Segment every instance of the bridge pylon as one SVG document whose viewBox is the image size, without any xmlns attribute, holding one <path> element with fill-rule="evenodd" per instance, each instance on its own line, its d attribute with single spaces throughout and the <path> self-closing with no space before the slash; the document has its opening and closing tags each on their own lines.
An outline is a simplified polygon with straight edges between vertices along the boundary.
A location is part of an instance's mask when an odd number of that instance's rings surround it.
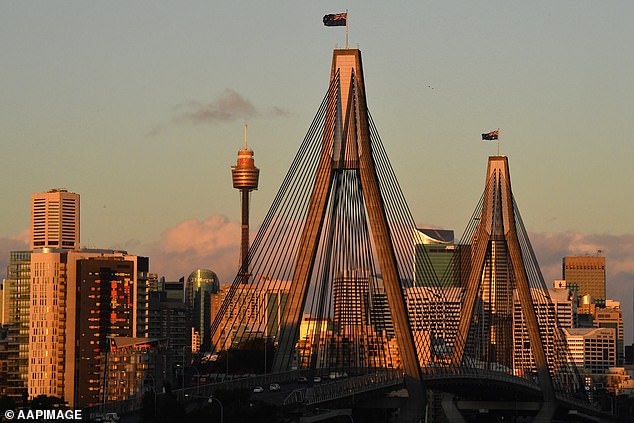
<svg viewBox="0 0 634 423">
<path fill-rule="evenodd" d="M 320 245 L 319 241 L 326 217 L 331 192 L 336 184 L 337 173 L 351 172 L 358 177 L 373 243 L 376 248 L 375 253 L 380 268 L 397 340 L 401 363 L 406 374 L 420 383 L 421 373 L 411 328 L 409 324 L 397 262 L 378 177 L 370 139 L 370 119 L 368 115 L 360 49 L 339 49 L 334 50 L 328 98 L 328 111 L 324 127 L 321 153 L 310 200 L 309 207 L 298 250 L 289 299 L 282 319 L 278 350 L 273 366 L 274 371 L 281 371 L 286 368 L 291 359 L 299 334 L 298 325 L 301 320 L 307 297 L 309 285 Z"/>
<path fill-rule="evenodd" d="M 544 405 L 536 421 L 549 421 L 555 408 L 555 391 L 548 363 L 544 336 L 546 329 L 540 327 L 532 292 L 537 288 L 528 280 L 537 277 L 544 285 L 540 275 L 529 275 L 527 268 L 527 250 L 520 245 L 528 243 L 528 239 L 522 240 L 518 236 L 519 213 L 516 208 L 512 192 L 508 160 L 506 156 L 491 156 L 488 161 L 485 188 L 481 203 L 481 213 L 475 218 L 477 222 L 471 241 L 471 254 L 465 256 L 469 262 L 466 273 L 464 297 L 453 354 L 453 365 L 466 367 L 495 366 L 495 370 L 514 369 L 513 319 L 515 294 L 518 298 L 528 334 L 532 354 L 544 401 Z M 545 286 L 539 286 L 538 290 L 547 291 Z"/>
</svg>

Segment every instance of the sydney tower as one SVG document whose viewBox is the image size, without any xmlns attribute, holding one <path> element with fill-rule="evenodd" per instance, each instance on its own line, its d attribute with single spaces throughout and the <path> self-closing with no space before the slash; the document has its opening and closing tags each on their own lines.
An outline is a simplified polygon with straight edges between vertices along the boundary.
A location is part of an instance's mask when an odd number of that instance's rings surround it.
<svg viewBox="0 0 634 423">
<path fill-rule="evenodd" d="M 240 273 L 242 279 L 242 283 L 248 283 L 249 277 L 248 248 L 249 248 L 249 195 L 252 190 L 258 190 L 259 169 L 254 165 L 254 154 L 252 150 L 248 149 L 247 138 L 247 125 L 245 122 L 244 131 L 244 148 L 238 151 L 238 157 L 236 166 L 232 166 L 232 171 L 233 187 L 241 192 L 242 223 L 241 230 Z"/>
</svg>

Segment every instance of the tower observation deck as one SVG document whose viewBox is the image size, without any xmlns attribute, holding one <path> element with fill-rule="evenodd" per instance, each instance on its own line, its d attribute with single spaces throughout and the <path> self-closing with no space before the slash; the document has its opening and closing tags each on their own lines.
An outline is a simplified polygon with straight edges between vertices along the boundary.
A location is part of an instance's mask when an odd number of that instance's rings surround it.
<svg viewBox="0 0 634 423">
<path fill-rule="evenodd" d="M 254 165 L 253 151 L 248 148 L 247 137 L 247 129 L 248 125 L 245 122 L 244 131 L 244 148 L 239 150 L 236 166 L 232 166 L 232 173 L 233 187 L 241 192 L 241 239 L 240 262 L 240 271 L 242 282 L 247 284 L 249 277 L 248 253 L 249 243 L 249 193 L 258 188 L 259 176 L 259 169 Z"/>
</svg>

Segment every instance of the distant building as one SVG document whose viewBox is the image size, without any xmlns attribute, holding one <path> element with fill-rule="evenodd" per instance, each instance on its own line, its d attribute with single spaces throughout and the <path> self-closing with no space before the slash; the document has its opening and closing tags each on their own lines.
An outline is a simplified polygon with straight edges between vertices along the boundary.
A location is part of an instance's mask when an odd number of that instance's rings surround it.
<svg viewBox="0 0 634 423">
<path fill-rule="evenodd" d="M 611 328 L 615 330 L 616 336 L 617 366 L 622 366 L 624 362 L 624 332 L 622 311 L 620 306 L 620 302 L 610 300 L 606 300 L 605 307 L 596 307 L 594 311 L 593 322 L 593 326 L 597 328 Z"/>
<path fill-rule="evenodd" d="M 165 354 L 164 379 L 170 382 L 172 386 L 178 386 L 178 380 L 176 372 L 177 366 L 181 366 L 193 343 L 189 310 L 183 301 L 182 288 L 180 295 L 177 295 L 178 290 L 169 288 L 177 287 L 178 283 L 165 283 L 160 290 L 153 290 L 150 295 L 149 339 L 168 339 L 169 347 Z"/>
<path fill-rule="evenodd" d="M 100 384 L 98 393 L 103 399 L 104 395 L 104 387 L 106 388 L 105 397 L 107 402 L 128 400 L 132 398 L 140 398 L 144 392 L 161 392 L 165 383 L 164 357 L 167 347 L 167 340 L 163 339 L 123 337 L 114 337 L 108 350 L 104 352 L 102 360 L 107 363 L 106 377 L 99 377 Z"/>
<path fill-rule="evenodd" d="M 110 338 L 115 337 L 132 337 L 135 311 L 134 304 L 134 262 L 121 257 L 111 258 L 93 257 L 77 260 L 76 265 L 78 279 L 77 288 L 78 301 L 75 316 L 75 358 L 74 373 L 82 376 L 76 378 L 73 390 L 75 407 L 93 405 L 102 401 L 100 394 L 105 364 L 103 360 L 104 353 L 110 346 Z"/>
<path fill-rule="evenodd" d="M 624 364 L 626 365 L 630 365 L 634 364 L 634 344 L 623 347 L 625 352 L 624 355 Z"/>
<path fill-rule="evenodd" d="M 624 364 L 624 334 L 622 310 L 619 302 L 611 300 L 606 300 L 596 305 L 593 298 L 589 294 L 582 297 L 579 302 L 578 311 L 578 323 L 575 327 L 586 328 L 614 328 L 617 339 L 617 365 L 620 366 Z"/>
<path fill-rule="evenodd" d="M 335 275 L 333 283 L 333 306 L 334 314 L 333 321 L 335 324 L 334 331 L 342 335 L 352 337 L 360 337 L 364 327 L 368 324 L 369 294 L 370 277 L 368 272 L 360 270 L 352 270 Z"/>
<path fill-rule="evenodd" d="M 455 286 L 458 284 L 455 259 L 458 247 L 454 243 L 454 230 L 448 230 L 429 228 L 416 228 L 415 261 L 415 285 L 420 286 L 434 286 L 437 280 L 442 286 Z M 436 278 L 427 274 L 432 268 L 436 275 Z"/>
<path fill-rule="evenodd" d="M 563 329 L 570 354 L 574 363 L 587 374 L 603 374 L 607 373 L 610 367 L 615 367 L 617 358 L 616 349 L 616 335 L 614 329 L 602 328 L 565 328 Z"/>
<path fill-rule="evenodd" d="M 207 352 L 211 350 L 211 330 L 212 296 L 218 293 L 219 289 L 219 281 L 217 275 L 213 271 L 206 269 L 197 269 L 189 275 L 186 282 L 185 295 L 186 304 L 191 312 L 191 324 L 193 332 L 192 339 L 192 348 L 196 351 L 200 351 Z"/>
<path fill-rule="evenodd" d="M 31 204 L 31 249 L 53 248 L 72 249 L 78 249 L 80 241 L 80 199 L 78 194 L 70 192 L 64 189 L 53 189 L 43 193 L 33 194 Z"/>
<path fill-rule="evenodd" d="M 212 296 L 212 323 L 223 305 L 227 311 L 224 313 L 212 340 L 213 350 L 218 352 L 233 346 L 234 340 L 247 338 L 262 338 L 266 337 L 277 338 L 279 335 L 282 315 L 282 311 L 287 301 L 291 281 L 281 280 L 264 279 L 253 284 L 221 285 L 218 294 Z M 228 298 L 227 303 L 222 303 Z"/>
<path fill-rule="evenodd" d="M 183 276 L 177 281 L 166 281 L 165 277 L 158 278 L 158 275 L 154 274 L 150 274 L 149 278 L 150 290 L 152 292 L 166 292 L 167 298 L 177 300 L 185 304 L 185 280 Z"/>
<path fill-rule="evenodd" d="M 3 304 L 4 322 L 8 327 L 7 342 L 7 358 L 8 362 L 6 386 L 6 395 L 13 399 L 19 405 L 25 405 L 29 370 L 29 338 L 31 307 L 30 299 L 31 279 L 31 251 L 11 251 L 7 271 L 7 277 L 4 281 L 3 288 Z"/>
<path fill-rule="evenodd" d="M 417 287 L 405 288 L 406 306 L 420 361 L 427 364 L 446 360 L 450 358 L 453 352 L 453 347 L 460 317 L 463 288 L 435 287 Z"/>
<path fill-rule="evenodd" d="M 8 326 L 4 325 L 0 325 L 0 397 L 7 396 L 8 380 L 8 369 L 9 365 L 8 346 Z"/>
<path fill-rule="evenodd" d="M 389 307 L 387 296 L 382 278 L 374 277 L 370 280 L 368 298 L 369 322 L 377 333 L 382 334 L 390 339 L 395 337 L 395 330 Z"/>
<path fill-rule="evenodd" d="M 575 293 L 564 288 L 549 288 L 548 292 L 550 298 L 543 297 L 538 294 L 533 294 L 534 307 L 539 324 L 545 351 L 551 371 L 555 372 L 564 363 L 555 363 L 555 358 L 562 355 L 556 351 L 558 339 L 561 339 L 559 329 L 564 328 L 572 328 L 575 320 L 576 306 L 576 298 Z M 513 340 L 513 368 L 517 374 L 524 375 L 536 371 L 536 367 L 525 319 L 521 307 L 517 290 L 514 290 Z M 537 297 L 543 300 L 536 301 Z"/>
<path fill-rule="evenodd" d="M 566 284 L 569 289 L 577 291 L 580 298 L 585 295 L 591 295 L 599 305 L 606 301 L 606 262 L 605 257 L 599 256 L 568 256 L 563 258 L 563 279 L 566 280 Z"/>
</svg>

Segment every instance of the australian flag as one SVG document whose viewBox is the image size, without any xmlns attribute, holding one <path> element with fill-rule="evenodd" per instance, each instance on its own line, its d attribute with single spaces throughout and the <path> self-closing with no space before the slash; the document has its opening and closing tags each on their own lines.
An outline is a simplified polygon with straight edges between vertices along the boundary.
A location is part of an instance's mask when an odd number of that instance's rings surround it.
<svg viewBox="0 0 634 423">
<path fill-rule="evenodd" d="M 337 14 L 328 14 L 323 17 L 323 22 L 325 26 L 346 26 L 347 17 L 347 13 L 341 13 Z"/>
<path fill-rule="evenodd" d="M 498 140 L 499 130 L 496 130 L 491 132 L 483 134 L 482 135 L 482 140 L 485 141 Z"/>
</svg>

